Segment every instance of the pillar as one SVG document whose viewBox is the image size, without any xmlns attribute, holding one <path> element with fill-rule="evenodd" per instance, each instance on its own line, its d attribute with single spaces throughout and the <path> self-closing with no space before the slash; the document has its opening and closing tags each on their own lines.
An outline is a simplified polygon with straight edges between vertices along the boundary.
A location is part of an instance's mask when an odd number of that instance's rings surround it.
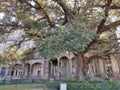
<svg viewBox="0 0 120 90">
<path fill-rule="evenodd" d="M 32 69 L 32 64 L 30 64 L 29 76 L 29 79 L 31 79 Z"/>
<path fill-rule="evenodd" d="M 50 77 L 53 77 L 53 68 L 52 61 L 50 61 L 51 68 L 50 71 Z"/>
<path fill-rule="evenodd" d="M 25 65 L 23 63 L 23 67 L 22 71 L 23 69 L 22 74 L 22 79 L 25 75 L 24 76 L 25 72 Z"/>
<path fill-rule="evenodd" d="M 59 64 L 59 60 L 57 58 L 57 66 L 58 64 L 57 71 L 57 76 L 58 80 L 60 77 L 60 73 L 59 69 L 60 71 Z"/>
<path fill-rule="evenodd" d="M 95 57 L 94 64 L 94 69 L 95 75 L 101 74 L 100 73 L 98 61 L 97 57 L 96 59 Z"/>
<path fill-rule="evenodd" d="M 67 61 L 67 78 L 69 75 L 69 58 Z"/>
<path fill-rule="evenodd" d="M 111 62 L 114 75 L 116 78 L 116 76 L 119 72 L 119 67 L 117 63 L 117 59 L 116 61 L 115 56 L 111 55 L 110 58 L 111 56 Z"/>
<path fill-rule="evenodd" d="M 105 75 L 105 67 L 102 59 L 99 59 L 99 63 L 100 71 L 101 76 L 104 77 Z"/>
</svg>

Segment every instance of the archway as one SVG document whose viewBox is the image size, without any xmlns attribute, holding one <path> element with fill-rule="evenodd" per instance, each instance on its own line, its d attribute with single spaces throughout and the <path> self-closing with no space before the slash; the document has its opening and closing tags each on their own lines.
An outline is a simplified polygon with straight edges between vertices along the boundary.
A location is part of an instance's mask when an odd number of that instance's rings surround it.
<svg viewBox="0 0 120 90">
<path fill-rule="evenodd" d="M 50 77 L 54 78 L 57 78 L 58 72 L 58 62 L 57 58 L 53 58 L 55 59 L 50 59 L 49 64 L 49 77 L 52 78 Z"/>
<path fill-rule="evenodd" d="M 30 69 L 30 64 L 28 63 L 27 62 L 24 66 L 24 76 L 27 78 L 29 78 L 31 73 L 29 72 L 31 72 Z"/>
<path fill-rule="evenodd" d="M 59 63 L 59 69 L 60 77 L 62 78 L 66 78 L 68 75 L 69 70 L 69 66 L 68 62 L 69 64 L 69 59 L 65 56 L 64 56 L 60 58 Z"/>
<path fill-rule="evenodd" d="M 20 77 L 24 76 L 23 75 L 23 65 L 21 64 L 15 64 L 13 67 L 12 71 L 11 72 L 11 76 Z"/>
<path fill-rule="evenodd" d="M 32 78 L 41 78 L 42 74 L 42 63 L 37 62 L 33 64 L 32 67 Z"/>
</svg>

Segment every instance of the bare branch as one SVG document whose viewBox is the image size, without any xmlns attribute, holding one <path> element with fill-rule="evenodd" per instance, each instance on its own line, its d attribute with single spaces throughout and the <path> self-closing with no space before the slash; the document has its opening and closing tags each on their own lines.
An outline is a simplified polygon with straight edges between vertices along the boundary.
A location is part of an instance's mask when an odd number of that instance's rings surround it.
<svg viewBox="0 0 120 90">
<path fill-rule="evenodd" d="M 108 16 L 109 8 L 112 2 L 112 0 L 107 0 L 107 3 L 105 5 L 105 16 L 101 21 L 101 22 L 98 26 L 97 31 L 97 35 L 100 31 L 101 33 L 101 29 L 102 30 L 104 26 Z M 84 51 L 83 53 L 85 54 L 89 49 L 96 41 L 96 36 L 87 46 L 87 47 Z"/>
<path fill-rule="evenodd" d="M 120 6 L 114 5 L 112 5 L 108 8 L 111 9 L 120 9 Z M 105 5 L 94 5 L 94 7 L 99 7 L 97 8 L 101 7 L 99 8 L 105 8 Z"/>
<path fill-rule="evenodd" d="M 120 25 L 120 20 L 113 22 L 108 25 L 106 25 L 102 28 L 101 32 L 107 31 Z"/>
<path fill-rule="evenodd" d="M 62 7 L 63 10 L 65 14 L 65 22 L 64 20 L 63 25 L 67 23 L 70 19 L 73 19 L 73 13 L 72 12 L 66 5 L 62 0 L 52 0 Z"/>
</svg>

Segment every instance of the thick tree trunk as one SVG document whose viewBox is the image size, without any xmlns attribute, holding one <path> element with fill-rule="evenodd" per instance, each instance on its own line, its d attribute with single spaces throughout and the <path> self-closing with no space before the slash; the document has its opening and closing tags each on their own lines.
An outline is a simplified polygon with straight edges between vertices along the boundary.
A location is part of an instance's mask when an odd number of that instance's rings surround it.
<svg viewBox="0 0 120 90">
<path fill-rule="evenodd" d="M 76 78 L 80 80 L 80 81 L 83 80 L 84 80 L 84 70 L 83 59 L 83 55 L 80 53 L 78 53 L 75 55 L 76 59 Z"/>
</svg>

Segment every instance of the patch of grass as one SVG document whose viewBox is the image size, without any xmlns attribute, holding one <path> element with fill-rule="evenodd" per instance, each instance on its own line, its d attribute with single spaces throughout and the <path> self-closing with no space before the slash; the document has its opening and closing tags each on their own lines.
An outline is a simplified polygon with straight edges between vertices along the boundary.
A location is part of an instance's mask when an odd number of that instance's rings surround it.
<svg viewBox="0 0 120 90">
<path fill-rule="evenodd" d="M 4 87 L 0 87 L 0 90 L 31 90 L 29 88 L 25 87 L 10 87 L 2 86 Z"/>
<path fill-rule="evenodd" d="M 48 88 L 40 86 L 8 86 L 4 85 L 6 86 L 0 86 L 0 90 L 50 90 Z"/>
</svg>

